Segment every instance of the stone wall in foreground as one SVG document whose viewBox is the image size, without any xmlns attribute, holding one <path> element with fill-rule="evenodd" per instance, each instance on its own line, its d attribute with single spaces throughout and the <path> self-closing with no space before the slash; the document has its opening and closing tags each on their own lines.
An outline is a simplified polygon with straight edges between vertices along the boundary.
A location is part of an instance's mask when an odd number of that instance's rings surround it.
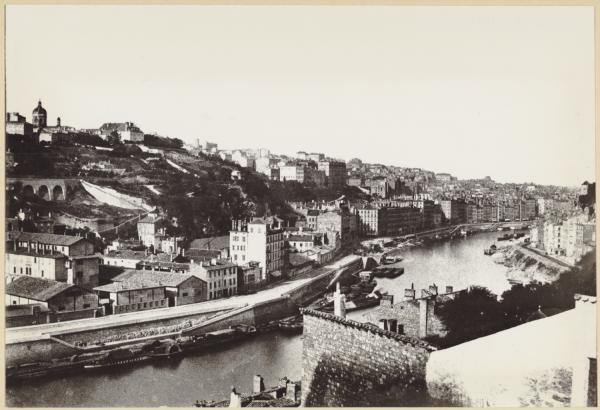
<svg viewBox="0 0 600 410">
<path fill-rule="evenodd" d="M 342 406 L 363 407 L 424 405 L 428 404 L 425 379 L 426 362 L 433 348 L 421 340 L 382 330 L 376 327 L 364 324 L 325 313 L 302 309 L 304 317 L 304 331 L 302 361 L 303 370 L 302 385 L 302 405 L 309 407 L 335 407 Z"/>
</svg>

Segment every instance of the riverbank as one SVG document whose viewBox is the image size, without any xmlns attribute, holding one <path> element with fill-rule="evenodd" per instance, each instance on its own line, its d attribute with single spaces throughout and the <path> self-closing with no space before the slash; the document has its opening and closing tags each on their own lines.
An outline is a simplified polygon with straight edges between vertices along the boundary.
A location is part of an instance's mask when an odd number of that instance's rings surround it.
<svg viewBox="0 0 600 410">
<path fill-rule="evenodd" d="M 299 306 L 313 299 L 327 289 L 333 281 L 362 268 L 362 259 L 358 256 L 350 255 L 315 271 L 315 276 L 311 278 L 296 278 L 255 294 L 238 296 L 190 305 L 96 318 L 6 329 L 6 365 L 11 366 L 48 360 L 54 358 L 61 358 L 104 347 L 107 343 L 116 343 L 122 346 L 153 338 L 168 337 L 173 333 L 190 335 L 221 329 L 240 324 L 254 325 L 289 316 L 297 312 Z"/>
<path fill-rule="evenodd" d="M 550 283 L 558 279 L 561 273 L 567 271 L 571 266 L 557 261 L 551 258 L 529 249 L 526 244 L 518 243 L 520 244 L 512 244 L 504 248 L 500 248 L 498 252 L 503 258 L 503 265 L 510 269 L 506 273 L 509 282 L 526 284 L 531 282 Z"/>
</svg>

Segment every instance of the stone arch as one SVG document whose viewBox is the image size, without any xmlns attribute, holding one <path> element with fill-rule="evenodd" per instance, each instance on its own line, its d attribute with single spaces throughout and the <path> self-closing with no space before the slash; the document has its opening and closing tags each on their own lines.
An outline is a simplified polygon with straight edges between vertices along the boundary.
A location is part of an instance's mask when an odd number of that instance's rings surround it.
<svg viewBox="0 0 600 410">
<path fill-rule="evenodd" d="M 50 193 L 47 185 L 40 185 L 38 189 L 38 196 L 43 199 L 46 200 L 50 200 Z"/>
<path fill-rule="evenodd" d="M 22 191 L 24 196 L 29 198 L 34 196 L 36 194 L 32 185 L 24 185 Z"/>
<path fill-rule="evenodd" d="M 63 200 L 65 199 L 64 195 L 64 191 L 61 185 L 57 185 L 53 188 L 52 195 L 52 199 L 56 201 L 59 200 Z"/>
</svg>

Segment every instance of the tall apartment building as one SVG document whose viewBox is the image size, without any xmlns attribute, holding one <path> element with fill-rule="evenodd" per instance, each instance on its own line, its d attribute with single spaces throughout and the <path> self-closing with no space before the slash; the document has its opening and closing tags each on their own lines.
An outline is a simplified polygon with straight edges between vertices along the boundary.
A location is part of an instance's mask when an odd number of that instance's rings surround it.
<svg viewBox="0 0 600 410">
<path fill-rule="evenodd" d="M 15 232 L 12 241 L 8 243 L 6 254 L 6 267 L 7 281 L 12 276 L 24 275 L 74 284 L 89 289 L 98 285 L 99 260 L 102 256 L 94 252 L 93 244 L 85 238 L 72 236 L 41 233 Z"/>
<path fill-rule="evenodd" d="M 230 232 L 230 249 L 231 261 L 236 264 L 241 265 L 251 262 L 257 262 L 262 271 L 261 281 L 268 280 L 272 277 L 278 277 L 282 275 L 284 270 L 284 240 L 283 229 L 279 223 L 272 223 L 260 218 L 256 218 L 250 222 L 238 220 L 232 221 L 232 228 Z"/>
<path fill-rule="evenodd" d="M 370 207 L 366 207 L 357 209 L 358 221 L 358 231 L 360 236 L 380 236 L 383 228 L 382 210 L 378 208 Z"/>
<path fill-rule="evenodd" d="M 383 208 L 381 213 L 382 223 L 381 234 L 389 236 L 402 235 L 410 234 L 422 229 L 423 225 L 423 215 L 419 207 L 405 206 L 403 207 L 389 207 Z"/>
<path fill-rule="evenodd" d="M 152 245 L 154 248 L 158 248 L 158 244 L 156 236 L 159 232 L 160 225 L 163 219 L 154 213 L 149 213 L 148 215 L 138 221 L 137 226 L 138 235 L 138 239 L 142 242 L 144 246 L 149 247 Z"/>
<path fill-rule="evenodd" d="M 467 203 L 463 200 L 457 200 L 454 199 L 450 200 L 441 200 L 440 203 L 442 210 L 447 221 L 448 221 L 452 224 L 459 224 L 467 222 Z"/>
<path fill-rule="evenodd" d="M 390 191 L 390 187 L 387 179 L 381 176 L 377 176 L 369 179 L 365 181 L 365 185 L 369 187 L 371 195 L 376 195 L 380 198 L 387 198 Z"/>
<path fill-rule="evenodd" d="M 318 161 L 318 169 L 324 171 L 327 178 L 327 184 L 330 189 L 339 189 L 343 188 L 346 184 L 347 173 L 346 168 L 345 162 L 329 160 L 331 161 Z"/>
</svg>

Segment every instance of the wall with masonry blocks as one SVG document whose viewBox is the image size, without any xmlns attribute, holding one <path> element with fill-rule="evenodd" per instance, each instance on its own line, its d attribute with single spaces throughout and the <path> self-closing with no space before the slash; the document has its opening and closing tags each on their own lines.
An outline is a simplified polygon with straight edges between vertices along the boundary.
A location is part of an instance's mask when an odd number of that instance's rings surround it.
<svg viewBox="0 0 600 410">
<path fill-rule="evenodd" d="M 304 319 L 304 331 L 302 361 L 303 370 L 302 385 L 302 405 L 310 407 L 367 406 L 395 406 L 426 405 L 428 401 L 425 380 L 426 363 L 433 348 L 423 341 L 383 330 L 361 323 L 337 317 L 329 314 L 303 309 Z"/>
</svg>

